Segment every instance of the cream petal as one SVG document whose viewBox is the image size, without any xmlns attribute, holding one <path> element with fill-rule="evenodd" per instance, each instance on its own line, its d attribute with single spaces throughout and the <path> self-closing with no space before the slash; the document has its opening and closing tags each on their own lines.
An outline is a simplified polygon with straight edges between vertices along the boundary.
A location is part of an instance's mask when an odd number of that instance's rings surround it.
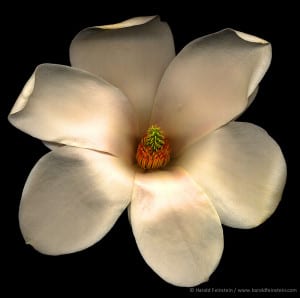
<svg viewBox="0 0 300 298">
<path fill-rule="evenodd" d="M 139 249 L 147 264 L 164 280 L 176 286 L 194 286 L 206 281 L 217 266 L 221 257 L 223 249 L 223 233 L 220 220 L 212 204 L 206 195 L 196 183 L 182 170 L 175 169 L 170 172 L 157 171 L 150 173 L 136 175 L 130 211 L 131 222 L 135 238 Z"/>
<path fill-rule="evenodd" d="M 259 89 L 259 86 L 256 87 L 256 88 L 251 94 L 248 98 L 247 107 L 248 108 L 252 103 L 256 97 L 257 94 Z M 244 111 L 241 112 L 241 113 L 235 116 L 232 120 L 233 121 L 239 118 Z"/>
<path fill-rule="evenodd" d="M 92 245 L 101 239 L 111 228 L 130 201 L 132 191 L 134 172 L 129 168 L 118 158 L 90 150 L 65 146 L 45 155 L 35 166 L 29 176 L 23 191 L 19 213 L 20 228 L 26 242 L 42 253 L 52 255 L 66 254 L 82 250 Z"/>
<path fill-rule="evenodd" d="M 165 69 L 175 55 L 173 39 L 172 34 L 167 24 L 160 21 L 160 17 L 140 17 L 131 19 L 114 25 L 98 26 L 87 28 L 80 32 L 73 40 L 70 47 L 70 60 L 72 65 L 89 71 L 103 78 L 121 89 L 128 97 L 132 102 L 137 113 L 140 126 L 140 136 L 148 128 L 150 115 L 156 90 Z"/>
<path fill-rule="evenodd" d="M 172 144 L 174 155 L 178 154 L 184 148 L 215 129 L 225 124 L 245 110 L 248 105 L 248 98 L 252 99 L 252 95 L 269 66 L 271 59 L 271 46 L 267 41 L 229 29 L 221 31 L 195 40 L 186 46 L 170 64 L 165 73 L 158 89 L 152 115 L 151 122 L 159 125 L 167 132 Z"/>
<path fill-rule="evenodd" d="M 247 108 L 251 105 L 254 100 L 255 99 L 259 89 L 259 85 L 258 85 L 248 98 Z"/>
<path fill-rule="evenodd" d="M 60 148 L 64 146 L 65 146 L 65 145 L 57 143 L 49 142 L 44 141 L 43 143 L 47 148 L 51 150 L 56 150 L 54 149 Z"/>
<path fill-rule="evenodd" d="M 276 142 L 261 128 L 249 123 L 235 122 L 231 122 L 198 142 L 186 150 L 183 154 L 174 164 L 183 167 L 204 190 L 212 201 L 220 217 L 223 224 L 233 227 L 240 228 L 251 228 L 257 226 L 266 220 L 276 209 L 280 201 L 286 179 L 286 164 L 284 158 L 280 149 Z"/>
<path fill-rule="evenodd" d="M 9 115 L 9 121 L 19 129 L 46 142 L 62 144 L 102 151 L 128 159 L 134 157 L 135 145 L 135 140 L 137 136 L 137 123 L 132 106 L 126 97 L 116 88 L 105 81 L 86 72 L 66 66 L 50 64 L 44 64 L 37 67 L 18 98 Z"/>
</svg>

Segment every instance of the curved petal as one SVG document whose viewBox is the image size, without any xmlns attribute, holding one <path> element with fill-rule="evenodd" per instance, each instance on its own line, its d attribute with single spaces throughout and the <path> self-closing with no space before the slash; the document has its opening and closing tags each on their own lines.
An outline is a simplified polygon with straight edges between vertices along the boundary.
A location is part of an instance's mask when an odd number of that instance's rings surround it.
<svg viewBox="0 0 300 298">
<path fill-rule="evenodd" d="M 183 154 L 175 163 L 175 164 L 184 168 L 205 191 L 213 203 L 220 217 L 223 224 L 233 227 L 240 228 L 249 228 L 257 226 L 266 220 L 275 210 L 280 201 L 286 178 L 286 166 L 284 158 L 279 147 L 273 139 L 261 128 L 250 123 L 232 122 L 211 134 L 190 147 Z"/>
<path fill-rule="evenodd" d="M 250 106 L 256 97 L 257 94 L 259 89 L 259 85 L 258 85 L 253 92 L 249 95 L 246 109 Z M 232 120 L 233 121 L 239 118 L 244 111 L 242 111 L 242 112 L 236 115 Z"/>
<path fill-rule="evenodd" d="M 184 147 L 196 141 L 196 140 L 228 122 L 243 111 L 248 105 L 248 99 L 251 95 L 267 70 L 271 60 L 271 45 L 262 39 L 229 29 L 221 31 L 195 40 L 186 46 L 171 63 L 167 69 L 160 84 L 154 105 L 151 122 L 157 124 L 165 130 L 172 142 L 173 152 L 178 154 Z"/>
<path fill-rule="evenodd" d="M 160 21 L 159 17 L 140 17 L 127 20 L 118 24 L 92 27 L 83 30 L 73 40 L 70 47 L 70 60 L 72 65 L 89 71 L 103 78 L 121 89 L 128 97 L 132 102 L 137 112 L 140 125 L 140 136 L 148 129 L 150 115 L 156 90 L 165 69 L 175 55 L 172 33 L 166 23 Z"/>
<path fill-rule="evenodd" d="M 259 85 L 257 85 L 257 86 L 251 94 L 249 95 L 248 99 L 247 108 L 251 105 L 255 98 L 257 94 L 259 89 Z"/>
<path fill-rule="evenodd" d="M 21 93 L 10 113 L 9 120 L 14 126 L 27 133 L 44 141 L 63 144 L 102 151 L 128 159 L 134 155 L 135 145 L 135 139 L 137 135 L 137 124 L 131 104 L 123 94 L 116 88 L 105 81 L 83 71 L 60 65 L 44 64 L 38 66 Z"/>
<path fill-rule="evenodd" d="M 90 150 L 65 146 L 49 153 L 40 159 L 30 174 L 24 188 L 19 213 L 20 227 L 26 242 L 42 253 L 52 255 L 65 254 L 85 249 L 101 239 L 111 228 L 130 201 L 132 190 L 134 173 L 117 158 Z"/>
<path fill-rule="evenodd" d="M 43 143 L 47 148 L 51 150 L 56 150 L 54 149 L 60 148 L 64 146 L 66 145 L 64 145 L 59 143 L 55 143 L 51 142 L 43 141 Z"/>
<path fill-rule="evenodd" d="M 174 170 L 170 172 L 156 172 L 145 174 L 137 174 L 134 188 L 130 214 L 133 231 L 138 247 L 147 264 L 162 278 L 172 284 L 179 286 L 194 286 L 206 281 L 217 266 L 221 257 L 223 249 L 223 234 L 220 220 L 213 206 L 207 196 L 183 170 Z"/>
</svg>

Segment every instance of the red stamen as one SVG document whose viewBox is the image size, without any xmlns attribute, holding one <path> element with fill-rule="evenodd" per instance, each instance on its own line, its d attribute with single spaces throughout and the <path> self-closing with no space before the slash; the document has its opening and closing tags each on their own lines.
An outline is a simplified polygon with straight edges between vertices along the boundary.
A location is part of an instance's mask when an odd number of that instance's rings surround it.
<svg viewBox="0 0 300 298">
<path fill-rule="evenodd" d="M 164 139 L 164 143 L 162 147 L 156 151 L 153 151 L 152 147 L 146 145 L 147 138 L 146 134 L 141 140 L 141 141 L 138 146 L 136 154 L 136 159 L 139 166 L 144 169 L 157 169 L 166 166 L 170 159 L 170 156 L 171 150 L 169 142 L 167 138 Z"/>
</svg>

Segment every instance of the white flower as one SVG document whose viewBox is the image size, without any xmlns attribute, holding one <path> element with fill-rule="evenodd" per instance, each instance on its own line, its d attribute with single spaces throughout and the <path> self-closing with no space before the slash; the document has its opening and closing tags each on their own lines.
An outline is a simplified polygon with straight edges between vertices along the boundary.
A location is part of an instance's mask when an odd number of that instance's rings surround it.
<svg viewBox="0 0 300 298">
<path fill-rule="evenodd" d="M 193 286 L 206 281 L 217 266 L 223 252 L 223 235 L 221 223 L 232 227 L 249 228 L 259 225 L 273 213 L 280 200 L 286 177 L 286 166 L 280 148 L 264 130 L 252 124 L 232 121 L 248 107 L 256 95 L 258 86 L 271 61 L 271 45 L 266 41 L 244 33 L 228 29 L 194 40 L 175 57 L 172 34 L 168 26 L 157 17 L 142 17 L 128 20 L 119 24 L 88 28 L 80 32 L 73 41 L 70 48 L 71 67 L 49 64 L 38 66 L 21 93 L 10 113 L 9 120 L 14 126 L 43 141 L 52 151 L 39 160 L 29 176 L 23 191 L 19 216 L 21 230 L 27 243 L 44 254 L 56 255 L 69 253 L 85 249 L 101 239 L 112 227 L 122 212 L 128 207 L 131 224 L 138 247 L 148 265 L 164 280 L 177 286 Z M 162 165 L 168 162 L 171 149 L 171 161 L 161 169 L 143 170 L 136 163 L 135 155 L 143 168 L 155 168 L 155 163 Z"/>
</svg>

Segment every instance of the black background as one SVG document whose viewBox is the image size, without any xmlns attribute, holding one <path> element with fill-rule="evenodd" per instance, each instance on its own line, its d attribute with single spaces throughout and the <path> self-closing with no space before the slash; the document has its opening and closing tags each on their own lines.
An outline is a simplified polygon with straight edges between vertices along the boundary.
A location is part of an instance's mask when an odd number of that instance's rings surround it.
<svg viewBox="0 0 300 298">
<path fill-rule="evenodd" d="M 90 2 L 64 4 L 44 3 L 24 7 L 11 5 L 2 9 L 1 40 L 2 74 L 1 99 L 2 171 L 1 219 L 3 223 L 1 246 L 3 259 L 1 269 L 4 274 L 1 283 L 11 291 L 20 290 L 26 295 L 38 294 L 41 298 L 50 292 L 59 297 L 64 289 L 69 293 L 83 291 L 82 297 L 90 297 L 89 292 L 98 297 L 120 296 L 129 294 L 143 297 L 149 293 L 185 297 L 203 296 L 200 289 L 245 288 L 299 288 L 298 267 L 298 194 L 292 190 L 296 177 L 296 161 L 292 153 L 293 148 L 297 149 L 297 122 L 295 102 L 299 96 L 293 89 L 293 71 L 296 67 L 297 57 L 295 36 L 292 32 L 295 28 L 296 20 L 293 15 L 294 8 L 287 5 L 262 7 L 261 3 L 245 2 L 235 5 L 220 7 L 218 3 L 201 2 L 193 6 L 188 2 L 177 4 L 173 3 L 164 9 L 151 2 L 135 5 L 112 3 L 100 3 L 96 5 Z M 18 207 L 23 186 L 30 171 L 38 159 L 48 151 L 38 140 L 24 134 L 8 124 L 6 120 L 9 111 L 23 86 L 38 64 L 47 62 L 69 65 L 68 47 L 75 34 L 85 27 L 116 22 L 138 15 L 152 15 L 160 14 L 163 21 L 168 21 L 173 33 L 177 52 L 188 42 L 200 36 L 228 27 L 256 35 L 270 41 L 273 46 L 273 59 L 270 69 L 263 80 L 256 100 L 240 119 L 262 126 L 279 143 L 286 158 L 288 166 L 288 179 L 282 201 L 274 215 L 261 226 L 251 230 L 241 230 L 224 227 L 225 249 L 219 266 L 208 282 L 196 287 L 194 294 L 187 288 L 179 288 L 168 284 L 162 280 L 146 265 L 138 251 L 125 212 L 107 236 L 94 246 L 84 251 L 69 255 L 54 257 L 41 255 L 25 244 L 18 228 Z"/>
</svg>

